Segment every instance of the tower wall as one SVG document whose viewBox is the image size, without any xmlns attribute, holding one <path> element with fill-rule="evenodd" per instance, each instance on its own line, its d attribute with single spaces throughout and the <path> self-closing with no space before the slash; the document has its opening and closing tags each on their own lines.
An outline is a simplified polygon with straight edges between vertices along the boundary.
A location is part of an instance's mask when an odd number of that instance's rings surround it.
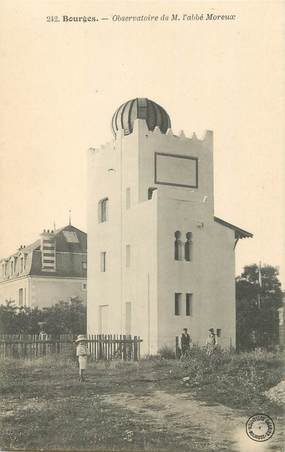
<svg viewBox="0 0 285 452">
<path fill-rule="evenodd" d="M 234 345 L 235 341 L 234 247 L 234 231 L 214 222 L 213 155 L 213 134 L 208 130 L 201 141 L 195 135 L 190 139 L 182 134 L 178 137 L 173 135 L 170 129 L 165 135 L 157 128 L 149 132 L 145 120 L 135 119 L 133 126 L 133 132 L 125 137 L 123 131 L 118 132 L 114 141 L 96 150 L 89 150 L 88 251 L 88 331 L 93 333 L 141 335 L 143 342 L 142 353 L 155 353 L 164 345 L 175 346 L 175 336 L 180 334 L 182 328 L 188 327 L 194 342 L 204 344 L 208 329 L 212 327 L 222 331 L 220 343 L 225 346 Z M 181 260 L 175 260 L 174 245 L 176 231 L 180 233 L 183 250 Z M 100 200 L 108 199 L 107 221 L 99 221 L 98 208 Z M 192 255 L 188 262 L 183 254 L 187 232 L 192 234 Z M 175 314 L 175 293 L 181 294 L 181 307 L 179 315 Z M 102 271 L 100 254 L 106 252 L 106 271 Z M 190 295 L 191 313 L 186 315 L 186 294 Z"/>
</svg>

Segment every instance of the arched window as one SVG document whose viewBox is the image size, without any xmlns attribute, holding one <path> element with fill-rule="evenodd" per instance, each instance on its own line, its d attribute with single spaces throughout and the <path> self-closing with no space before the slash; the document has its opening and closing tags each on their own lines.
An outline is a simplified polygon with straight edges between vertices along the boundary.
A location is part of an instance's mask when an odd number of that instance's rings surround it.
<svg viewBox="0 0 285 452">
<path fill-rule="evenodd" d="M 20 272 L 22 273 L 24 270 L 24 258 L 22 255 L 20 258 Z"/>
<path fill-rule="evenodd" d="M 183 260 L 183 244 L 181 240 L 180 241 L 181 233 L 180 231 L 176 231 L 174 235 L 175 235 L 174 250 L 174 254 L 175 260 Z"/>
<path fill-rule="evenodd" d="M 193 251 L 193 247 L 192 234 L 191 232 L 187 232 L 186 234 L 185 251 L 185 260 L 187 261 L 191 261 L 193 256 L 192 257 Z"/>
<path fill-rule="evenodd" d="M 103 198 L 105 199 L 100 200 L 98 204 L 98 219 L 100 223 L 102 222 L 106 222 L 108 218 L 108 202 L 109 202 L 108 198 Z"/>
</svg>

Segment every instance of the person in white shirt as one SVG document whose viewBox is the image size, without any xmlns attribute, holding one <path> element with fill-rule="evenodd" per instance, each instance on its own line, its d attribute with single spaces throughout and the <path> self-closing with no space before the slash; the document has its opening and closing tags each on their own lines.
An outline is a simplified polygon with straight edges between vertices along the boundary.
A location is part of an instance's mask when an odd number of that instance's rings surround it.
<svg viewBox="0 0 285 452">
<path fill-rule="evenodd" d="M 84 376 L 86 368 L 87 368 L 87 358 L 89 354 L 90 354 L 87 346 L 88 340 L 85 335 L 79 335 L 75 341 L 77 345 L 76 350 L 76 356 L 78 357 L 79 367 L 79 381 L 83 382 L 84 380 L 85 382 L 85 376 Z"/>
<path fill-rule="evenodd" d="M 217 344 L 217 341 L 215 333 L 213 328 L 210 328 L 208 331 L 208 336 L 206 340 L 206 346 L 207 354 L 210 355 L 213 353 L 216 348 Z"/>
</svg>

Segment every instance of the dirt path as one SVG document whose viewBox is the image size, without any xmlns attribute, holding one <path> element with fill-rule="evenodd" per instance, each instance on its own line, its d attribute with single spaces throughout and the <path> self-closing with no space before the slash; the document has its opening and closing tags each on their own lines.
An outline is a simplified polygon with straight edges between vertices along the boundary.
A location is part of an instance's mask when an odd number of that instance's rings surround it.
<svg viewBox="0 0 285 452">
<path fill-rule="evenodd" d="M 158 427 L 166 426 L 169 431 L 175 431 L 183 436 L 183 450 L 193 450 L 193 444 L 197 446 L 197 450 L 201 450 L 201 440 L 205 439 L 205 451 L 238 451 L 243 452 L 258 451 L 262 452 L 267 451 L 283 452 L 282 441 L 283 426 L 277 422 L 276 428 L 276 432 L 273 438 L 263 443 L 257 443 L 251 440 L 246 436 L 245 429 L 246 417 L 235 411 L 222 405 L 209 406 L 192 398 L 189 394 L 181 394 L 173 395 L 163 391 L 154 391 L 151 395 L 145 396 L 136 396 L 126 393 L 114 394 L 104 397 L 105 402 L 121 407 L 125 407 L 137 414 L 146 416 L 152 419 L 155 426 Z M 191 449 L 188 448 L 191 443 Z"/>
</svg>

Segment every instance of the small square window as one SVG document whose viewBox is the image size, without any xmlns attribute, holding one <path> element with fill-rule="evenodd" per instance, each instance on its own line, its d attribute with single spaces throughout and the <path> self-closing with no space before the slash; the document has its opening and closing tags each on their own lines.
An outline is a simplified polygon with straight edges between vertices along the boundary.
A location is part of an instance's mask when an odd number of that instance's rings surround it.
<svg viewBox="0 0 285 452">
<path fill-rule="evenodd" d="M 87 283 L 82 283 L 82 290 L 85 291 L 87 290 Z"/>
</svg>

